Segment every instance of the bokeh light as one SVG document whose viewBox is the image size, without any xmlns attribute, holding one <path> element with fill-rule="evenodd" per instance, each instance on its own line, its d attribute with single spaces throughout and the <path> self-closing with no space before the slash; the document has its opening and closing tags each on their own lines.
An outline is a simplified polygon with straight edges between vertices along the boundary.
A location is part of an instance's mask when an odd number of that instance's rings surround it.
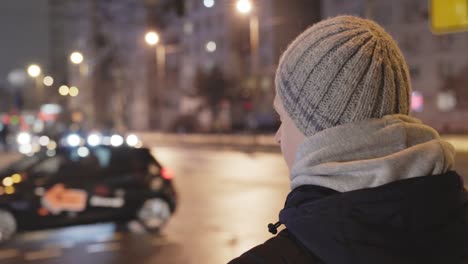
<svg viewBox="0 0 468 264">
<path fill-rule="evenodd" d="M 27 69 L 27 71 L 29 75 L 30 76 L 34 78 L 39 76 L 41 73 L 41 69 L 37 64 L 34 64 L 30 65 Z"/>
<path fill-rule="evenodd" d="M 152 46 L 157 44 L 159 41 L 159 36 L 156 32 L 152 31 L 149 31 L 145 36 L 145 42 L 146 40 L 147 44 L 152 45 Z"/>
<path fill-rule="evenodd" d="M 54 81 L 54 79 L 50 76 L 46 76 L 45 78 L 44 76 L 43 83 L 45 86 L 49 86 L 49 87 L 53 85 Z"/>
<path fill-rule="evenodd" d="M 73 86 L 69 88 L 69 95 L 73 97 L 74 97 L 78 96 L 79 92 L 79 89 L 77 87 Z"/>
<path fill-rule="evenodd" d="M 70 61 L 74 64 L 78 64 L 82 63 L 84 59 L 83 55 L 79 52 L 76 51 L 74 52 L 70 55 Z"/>
<path fill-rule="evenodd" d="M 58 90 L 59 94 L 63 96 L 67 96 L 69 94 L 69 90 L 70 90 L 68 86 L 64 85 L 63 85 L 61 86 L 60 86 Z"/>
</svg>

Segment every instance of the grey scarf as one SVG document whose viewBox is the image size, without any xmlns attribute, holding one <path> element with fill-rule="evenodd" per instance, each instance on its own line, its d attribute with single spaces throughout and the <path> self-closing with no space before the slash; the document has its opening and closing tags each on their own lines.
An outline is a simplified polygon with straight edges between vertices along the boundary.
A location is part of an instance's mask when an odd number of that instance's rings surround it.
<svg viewBox="0 0 468 264">
<path fill-rule="evenodd" d="M 291 189 L 304 185 L 316 185 L 330 188 L 342 192 L 380 186 L 397 180 L 429 175 L 441 174 L 451 169 L 454 162 L 455 148 L 447 142 L 443 141 L 435 130 L 423 124 L 419 120 L 403 115 L 391 115 L 378 119 L 372 119 L 338 126 L 320 132 L 306 139 L 298 148 L 294 165 L 291 171 Z"/>
</svg>

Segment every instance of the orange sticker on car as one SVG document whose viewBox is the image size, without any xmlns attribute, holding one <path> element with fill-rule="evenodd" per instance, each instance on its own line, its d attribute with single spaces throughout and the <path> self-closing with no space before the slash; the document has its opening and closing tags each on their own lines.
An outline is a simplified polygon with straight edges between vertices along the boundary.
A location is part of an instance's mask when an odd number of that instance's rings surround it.
<svg viewBox="0 0 468 264">
<path fill-rule="evenodd" d="M 86 207 L 87 198 L 87 194 L 85 191 L 77 189 L 66 189 L 63 184 L 56 184 L 51 188 L 46 191 L 41 200 L 43 207 L 52 213 L 57 214 L 63 211 L 75 212 L 79 212 L 83 211 Z"/>
</svg>

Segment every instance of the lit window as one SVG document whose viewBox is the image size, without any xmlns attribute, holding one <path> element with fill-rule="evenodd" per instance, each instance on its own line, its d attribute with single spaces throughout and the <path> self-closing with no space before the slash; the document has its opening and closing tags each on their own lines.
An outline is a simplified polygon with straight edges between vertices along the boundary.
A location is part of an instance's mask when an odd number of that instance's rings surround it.
<svg viewBox="0 0 468 264">
<path fill-rule="evenodd" d="M 455 109 L 456 105 L 456 100 L 455 93 L 452 91 L 443 91 L 445 92 L 440 92 L 437 97 L 437 103 L 438 109 L 444 112 L 450 111 Z"/>
<path fill-rule="evenodd" d="M 421 112 L 423 111 L 424 103 L 424 99 L 423 94 L 417 91 L 413 91 L 412 93 L 411 104 L 411 111 L 417 112 Z"/>
</svg>

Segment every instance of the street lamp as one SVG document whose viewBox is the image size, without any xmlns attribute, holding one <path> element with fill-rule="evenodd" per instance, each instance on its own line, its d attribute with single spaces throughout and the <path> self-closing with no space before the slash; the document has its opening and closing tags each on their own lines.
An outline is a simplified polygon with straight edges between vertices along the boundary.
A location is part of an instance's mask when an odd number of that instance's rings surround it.
<svg viewBox="0 0 468 264">
<path fill-rule="evenodd" d="M 236 7 L 239 12 L 245 14 L 247 14 L 251 12 L 253 8 L 252 4 L 250 0 L 238 0 L 236 4 Z"/>
<path fill-rule="evenodd" d="M 88 100 L 93 97 L 93 91 L 91 91 L 90 86 L 92 86 L 90 78 L 90 70 L 92 73 L 93 62 L 93 58 L 89 57 L 85 57 L 82 52 L 75 50 L 70 54 L 69 59 L 71 63 L 69 66 L 69 85 L 77 85 L 75 86 L 62 86 L 59 90 L 59 94 L 64 97 L 68 95 L 72 97 L 77 97 L 79 93 L 83 92 L 78 100 L 70 100 L 63 98 L 62 101 L 64 105 L 68 105 L 69 108 L 73 108 L 78 106 L 82 109 L 89 115 L 91 123 L 94 123 L 95 111 L 94 107 L 99 107 L 94 105 L 93 104 L 94 100 Z M 79 86 L 81 90 L 79 90 L 76 86 Z"/>
<path fill-rule="evenodd" d="M 162 42 L 160 37 L 158 33 L 154 31 L 148 31 L 145 36 L 145 40 L 148 45 L 155 48 L 156 72 L 156 81 L 157 85 L 155 90 L 158 95 L 161 95 L 162 90 L 165 86 L 166 72 L 166 52 L 164 44 Z M 155 105 L 153 107 L 158 110 L 162 110 L 161 102 L 159 96 L 153 101 Z M 157 120 L 158 128 L 160 123 L 162 123 L 163 117 L 158 115 Z"/>
<path fill-rule="evenodd" d="M 159 36 L 156 32 L 152 31 L 148 32 L 147 32 L 145 36 L 145 41 L 151 46 L 153 46 L 159 43 Z"/>
<path fill-rule="evenodd" d="M 206 8 L 211 8 L 213 7 L 215 3 L 214 0 L 204 0 L 203 3 Z"/>
<path fill-rule="evenodd" d="M 73 86 L 69 88 L 69 92 L 68 93 L 71 97 L 75 97 L 78 96 L 79 92 L 79 89 L 77 87 Z"/>
<path fill-rule="evenodd" d="M 43 79 L 43 83 L 44 85 L 49 87 L 53 85 L 54 81 L 54 79 L 50 76 L 45 76 Z"/>
<path fill-rule="evenodd" d="M 157 70 L 158 84 L 162 86 L 164 86 L 165 76 L 165 67 L 166 53 L 164 45 L 160 43 L 160 39 L 159 34 L 153 31 L 150 31 L 146 33 L 145 38 L 146 43 L 151 46 L 155 46 L 156 48 L 156 56 Z"/>
<path fill-rule="evenodd" d="M 236 7 L 238 12 L 244 15 L 249 15 L 249 28 L 250 38 L 251 60 L 251 72 L 255 75 L 258 71 L 259 63 L 258 59 L 259 37 L 259 20 L 257 15 L 254 11 L 253 3 L 249 0 L 237 0 Z"/>
<path fill-rule="evenodd" d="M 205 47 L 208 52 L 211 53 L 215 52 L 217 47 L 216 42 L 212 41 L 209 41 L 206 45 L 206 47 Z"/>
<path fill-rule="evenodd" d="M 27 71 L 29 76 L 33 78 L 34 78 L 38 77 L 41 73 L 41 68 L 36 64 L 32 64 L 28 66 Z"/>
<path fill-rule="evenodd" d="M 81 64 L 83 62 L 84 58 L 82 54 L 83 53 L 77 52 L 79 51 L 74 51 L 76 52 L 71 53 L 70 57 L 70 61 L 74 64 Z"/>
<path fill-rule="evenodd" d="M 58 91 L 61 96 L 67 96 L 69 94 L 69 90 L 70 90 L 68 86 L 64 85 L 63 85 L 59 87 Z"/>
<path fill-rule="evenodd" d="M 251 89 L 255 94 L 257 93 L 259 69 L 259 19 L 254 7 L 250 0 L 237 0 L 236 6 L 237 10 L 240 14 L 249 16 L 249 23 L 250 45 L 250 77 Z"/>
<path fill-rule="evenodd" d="M 37 92 L 37 101 L 39 104 L 40 105 L 42 103 L 43 99 L 43 85 L 42 80 L 39 80 L 41 75 L 42 71 L 40 66 L 36 64 L 32 64 L 28 66 L 27 71 L 28 75 L 32 78 L 34 79 L 34 88 Z"/>
</svg>

